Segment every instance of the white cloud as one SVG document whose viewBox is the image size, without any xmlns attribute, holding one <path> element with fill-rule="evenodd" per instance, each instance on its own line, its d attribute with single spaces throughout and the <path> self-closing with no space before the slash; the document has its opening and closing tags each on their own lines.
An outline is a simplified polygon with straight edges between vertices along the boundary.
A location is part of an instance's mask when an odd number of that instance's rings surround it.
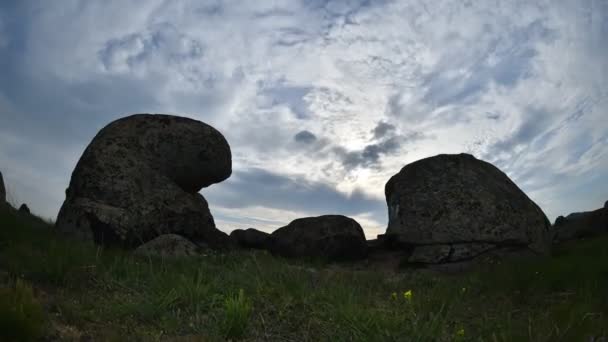
<svg viewBox="0 0 608 342">
<path fill-rule="evenodd" d="M 15 107 L 45 125 L 51 115 L 67 114 L 71 125 L 85 127 L 87 115 L 94 115 L 96 127 L 133 110 L 176 113 L 201 119 L 223 131 L 232 146 L 235 171 L 255 167 L 331 186 L 346 194 L 362 188 L 370 197 L 382 200 L 385 181 L 408 162 L 439 153 L 470 152 L 498 164 L 551 215 L 602 205 L 593 201 L 608 193 L 606 184 L 594 187 L 602 196 L 564 196 L 568 190 L 584 184 L 589 174 L 608 174 L 607 157 L 601 147 L 607 138 L 607 129 L 608 31 L 606 1 L 549 1 L 469 2 L 443 0 L 427 4 L 416 1 L 266 1 L 246 2 L 224 1 L 70 1 L 21 5 L 23 45 L 5 65 L 13 69 L 12 78 L 0 83 L 0 92 Z M 6 152 L 19 145 L 10 138 L 15 124 L 0 130 L 4 162 L 31 168 L 39 146 L 53 140 L 53 130 L 39 138 L 29 126 L 30 152 L 16 158 Z M 372 164 L 361 159 L 366 150 L 374 159 L 380 142 L 374 139 L 373 130 L 380 121 L 395 126 L 394 135 L 404 137 L 415 131 L 433 139 L 404 139 L 392 153 L 379 153 Z M 245 208 L 238 212 L 239 220 L 286 222 L 307 211 L 278 209 L 279 204 L 266 203 L 265 207 Z M 293 137 L 304 129 L 318 137 L 314 143 L 302 147 Z M 218 226 L 228 226 L 233 210 L 218 206 Z M 376 217 L 359 217 L 376 231 L 386 223 Z M 68 181 L 71 167 L 61 165 L 53 176 Z M 355 157 L 355 167 L 345 168 L 338 151 Z M 32 91 L 40 105 L 33 106 L 16 89 Z M 69 150 L 82 150 L 87 142 L 81 135 L 76 142 L 70 141 Z M 56 204 L 39 209 L 50 217 Z M 0 41 L 11 33 L 0 24 Z M 11 85 L 18 78 L 24 84 L 18 88 Z M 57 188 L 44 187 L 44 193 L 56 192 Z M 60 158 L 60 148 L 48 154 Z M 99 128 L 86 125 L 87 132 Z"/>
</svg>

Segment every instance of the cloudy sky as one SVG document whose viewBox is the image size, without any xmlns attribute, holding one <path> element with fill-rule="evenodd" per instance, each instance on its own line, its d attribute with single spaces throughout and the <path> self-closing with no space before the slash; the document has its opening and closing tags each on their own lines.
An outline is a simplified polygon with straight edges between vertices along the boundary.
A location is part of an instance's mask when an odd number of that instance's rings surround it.
<svg viewBox="0 0 608 342">
<path fill-rule="evenodd" d="M 384 231 L 388 219 L 383 191 L 385 182 L 407 163 L 435 154 L 467 152 L 498 165 L 553 219 L 560 214 L 601 207 L 608 194 L 608 0 L 484 1 L 345 0 L 255 1 L 149 0 L 144 1 L 74 0 L 48 1 L 6 0 L 0 2 L 0 165 L 13 203 L 27 202 L 33 211 L 51 219 L 57 215 L 72 171 L 82 151 L 98 130 L 113 120 L 131 113 L 172 113 L 199 119 L 221 130 L 232 147 L 234 172 L 231 179 L 203 190 L 219 227 L 224 230 L 253 226 L 269 232 L 297 217 L 334 213 L 352 216 L 363 225 L 369 238 Z"/>
</svg>

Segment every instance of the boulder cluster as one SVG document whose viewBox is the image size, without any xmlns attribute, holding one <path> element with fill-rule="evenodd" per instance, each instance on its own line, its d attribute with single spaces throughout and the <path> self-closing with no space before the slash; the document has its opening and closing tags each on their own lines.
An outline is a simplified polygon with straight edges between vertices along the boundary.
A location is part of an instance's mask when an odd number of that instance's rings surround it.
<svg viewBox="0 0 608 342">
<path fill-rule="evenodd" d="M 248 248 L 266 250 L 277 255 L 296 258 L 321 258 L 334 261 L 363 259 L 386 251 L 397 251 L 407 265 L 422 266 L 464 263 L 487 255 L 528 254 L 543 255 L 548 253 L 553 240 L 567 239 L 580 233 L 583 226 L 594 231 L 606 231 L 606 208 L 590 213 L 574 214 L 557 220 L 558 233 L 554 235 L 550 223 L 542 210 L 499 169 L 468 154 L 440 155 L 420 160 L 405 166 L 387 182 L 385 189 L 389 220 L 387 231 L 375 240 L 367 241 L 362 228 L 354 219 L 339 215 L 299 218 L 269 234 L 253 228 L 233 231 L 230 236 L 217 229 L 205 198 L 198 192 L 203 188 L 227 179 L 232 171 L 230 146 L 222 134 L 211 126 L 196 120 L 167 115 L 137 114 L 114 121 L 101 130 L 87 147 L 73 172 L 66 197 L 57 219 L 56 228 L 67 235 L 92 241 L 100 245 L 134 249 L 138 255 L 182 256 L 195 255 L 206 249 Z M 0 200 L 5 197 L 0 174 Z"/>
</svg>

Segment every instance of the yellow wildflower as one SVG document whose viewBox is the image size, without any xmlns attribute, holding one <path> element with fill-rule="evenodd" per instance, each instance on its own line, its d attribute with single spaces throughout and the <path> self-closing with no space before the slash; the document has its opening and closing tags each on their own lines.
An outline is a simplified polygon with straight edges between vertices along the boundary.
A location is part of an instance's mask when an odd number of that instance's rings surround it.
<svg viewBox="0 0 608 342">
<path fill-rule="evenodd" d="M 460 328 L 462 329 L 457 330 L 456 334 L 457 336 L 461 336 L 461 337 L 465 335 L 465 333 L 464 328 Z"/>
<path fill-rule="evenodd" d="M 411 300 L 413 295 L 412 290 L 407 290 L 409 291 L 405 291 L 403 295 L 405 299 L 409 301 Z"/>
</svg>

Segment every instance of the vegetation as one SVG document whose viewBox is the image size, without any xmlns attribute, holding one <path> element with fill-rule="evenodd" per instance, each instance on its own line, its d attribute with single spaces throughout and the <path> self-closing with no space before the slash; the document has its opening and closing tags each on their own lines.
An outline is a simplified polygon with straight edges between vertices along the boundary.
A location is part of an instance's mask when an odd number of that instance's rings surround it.
<svg viewBox="0 0 608 342">
<path fill-rule="evenodd" d="M 20 279 L 12 281 L 0 288 L 0 326 L 1 336 L 5 339 L 17 341 L 24 341 L 35 340 L 43 336 L 46 322 L 42 307 L 34 297 L 32 288 L 24 281 Z"/>
<path fill-rule="evenodd" d="M 91 244 L 65 240 L 55 234 L 50 226 L 33 222 L 7 209 L 0 211 L 0 336 L 0 340 L 33 340 L 42 335 L 61 340 L 77 340 L 85 336 L 104 341 L 168 340 L 192 341 L 253 340 L 329 341 L 597 341 L 608 334 L 608 237 L 584 241 L 557 249 L 553 257 L 503 263 L 488 271 L 480 270 L 456 276 L 448 276 L 408 270 L 395 274 L 374 270 L 356 270 L 348 265 L 322 265 L 276 258 L 266 253 L 241 251 L 224 254 L 210 253 L 199 257 L 168 260 L 132 256 L 126 252 L 100 249 Z"/>
</svg>

